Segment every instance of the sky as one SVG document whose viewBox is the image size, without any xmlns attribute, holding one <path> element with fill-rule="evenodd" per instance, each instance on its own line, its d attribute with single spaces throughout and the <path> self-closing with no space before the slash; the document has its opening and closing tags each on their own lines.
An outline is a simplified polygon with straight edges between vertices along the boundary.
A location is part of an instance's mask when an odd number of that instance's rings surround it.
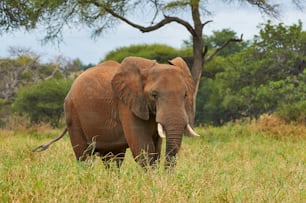
<svg viewBox="0 0 306 203">
<path fill-rule="evenodd" d="M 91 32 L 87 28 L 81 29 L 67 29 L 64 33 L 64 42 L 58 45 L 50 43 L 43 45 L 40 40 L 46 35 L 43 30 L 35 30 L 29 33 L 18 31 L 8 34 L 0 35 L 0 58 L 10 57 L 8 50 L 11 47 L 29 48 L 32 51 L 41 56 L 41 60 L 44 62 L 50 61 L 60 55 L 73 59 L 79 58 L 83 64 L 96 64 L 100 62 L 107 53 L 120 47 L 147 43 L 145 44 L 159 43 L 168 45 L 177 48 L 181 48 L 183 40 L 189 39 L 189 34 L 185 28 L 175 23 L 170 24 L 156 31 L 148 33 L 143 33 L 123 23 L 121 23 L 111 30 L 94 40 L 90 36 Z M 209 8 L 212 13 L 211 17 L 207 15 L 203 21 L 210 20 L 214 21 L 205 26 L 204 30 L 204 34 L 209 35 L 215 30 L 220 30 L 225 28 L 229 28 L 236 32 L 239 37 L 243 33 L 243 39 L 247 40 L 252 39 L 254 35 L 258 34 L 259 29 L 258 25 L 262 23 L 266 23 L 269 18 L 276 24 L 282 22 L 286 25 L 290 25 L 301 20 L 303 24 L 303 29 L 306 30 L 306 12 L 297 10 L 290 4 L 281 7 L 281 15 L 279 20 L 270 18 L 260 13 L 257 8 L 238 4 L 232 4 L 229 6 L 225 4 L 218 4 Z"/>
</svg>

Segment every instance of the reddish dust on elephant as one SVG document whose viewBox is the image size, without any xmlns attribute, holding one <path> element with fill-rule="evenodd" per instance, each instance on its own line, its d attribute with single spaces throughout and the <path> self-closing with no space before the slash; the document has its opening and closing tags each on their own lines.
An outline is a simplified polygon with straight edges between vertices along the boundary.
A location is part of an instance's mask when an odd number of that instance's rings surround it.
<svg viewBox="0 0 306 203">
<path fill-rule="evenodd" d="M 121 64 L 114 61 L 107 61 L 83 72 L 74 82 L 64 102 L 66 128 L 62 135 L 46 145 L 41 145 L 38 149 L 45 149 L 64 135 L 68 131 L 73 149 L 77 160 L 83 161 L 96 152 L 106 164 L 111 160 L 115 160 L 119 168 L 124 158 L 126 149 L 130 148 L 134 158 L 141 166 L 153 165 L 160 160 L 162 137 L 166 139 L 166 154 L 165 167 L 175 166 L 175 158 L 180 148 L 184 131 L 194 136 L 198 136 L 189 125 L 193 112 L 193 106 L 194 84 L 188 66 L 182 58 L 178 57 L 172 60 L 167 64 L 160 64 L 155 61 L 137 57 L 126 57 Z"/>
</svg>

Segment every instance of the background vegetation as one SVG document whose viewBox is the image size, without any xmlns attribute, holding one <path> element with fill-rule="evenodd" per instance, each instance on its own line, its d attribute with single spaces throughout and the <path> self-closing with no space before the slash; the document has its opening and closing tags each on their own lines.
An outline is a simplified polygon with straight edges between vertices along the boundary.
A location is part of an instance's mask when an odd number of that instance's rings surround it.
<svg viewBox="0 0 306 203">
<path fill-rule="evenodd" d="M 276 113 L 288 122 L 299 122 L 305 124 L 306 118 L 306 35 L 301 22 L 288 26 L 281 24 L 274 25 L 269 22 L 262 25 L 259 34 L 255 36 L 253 40 L 240 43 L 235 43 L 224 48 L 213 60 L 208 62 L 203 73 L 197 99 L 196 124 L 201 125 L 222 125 L 227 122 L 243 119 L 257 119 L 260 115 Z M 59 125 L 59 121 L 63 111 L 61 106 L 73 79 L 83 70 L 91 66 L 82 64 L 79 60 L 67 60 L 62 57 L 52 63 L 40 64 L 38 56 L 30 52 L 18 53 L 16 58 L 0 59 L 1 80 L 0 85 L 0 101 L 1 125 L 5 127 L 5 119 L 13 112 L 20 114 L 27 114 L 32 122 L 48 121 L 55 127 Z M 183 42 L 183 49 L 177 49 L 167 46 L 158 44 L 148 45 L 135 45 L 119 48 L 109 53 L 103 61 L 111 59 L 119 62 L 125 57 L 133 55 L 156 60 L 162 64 L 177 56 L 182 56 L 188 64 L 192 64 L 191 38 Z M 215 31 L 212 36 L 205 36 L 207 47 L 215 47 L 223 43 L 229 38 L 237 38 L 236 33 L 227 28 L 220 31 Z M 208 52 L 214 50 L 208 48 Z"/>
<path fill-rule="evenodd" d="M 180 50 L 166 45 L 158 44 L 146 44 L 142 45 L 132 45 L 128 47 L 122 47 L 108 53 L 105 57 L 102 62 L 106 60 L 114 60 L 120 62 L 126 57 L 129 56 L 137 56 L 146 58 L 154 60 L 156 60 L 160 63 L 168 63 L 168 60 L 174 58 L 178 56 L 184 56 L 185 58 L 189 57 L 192 58 L 192 51 L 188 48 Z"/>
<path fill-rule="evenodd" d="M 202 84 L 200 88 L 197 109 L 197 115 L 198 122 L 206 122 L 220 125 L 227 121 L 245 118 L 257 118 L 262 114 L 275 112 L 282 116 L 285 120 L 292 121 L 305 122 L 306 111 L 306 75 L 306 32 L 302 30 L 302 26 L 301 22 L 295 25 L 287 26 L 281 24 L 273 25 L 269 22 L 265 25 L 261 25 L 261 29 L 259 35 L 255 36 L 253 42 L 242 50 L 229 55 L 225 57 L 220 56 L 206 66 L 209 66 L 208 70 L 215 69 L 215 73 L 209 78 L 202 78 Z"/>
<path fill-rule="evenodd" d="M 63 112 L 63 102 L 69 90 L 73 80 L 67 79 L 48 79 L 26 87 L 21 87 L 16 94 L 16 98 L 12 106 L 12 110 L 21 114 L 27 114 L 29 117 L 32 123 L 46 122 L 50 122 L 52 127 L 59 127 L 59 122 L 62 116 Z"/>
</svg>

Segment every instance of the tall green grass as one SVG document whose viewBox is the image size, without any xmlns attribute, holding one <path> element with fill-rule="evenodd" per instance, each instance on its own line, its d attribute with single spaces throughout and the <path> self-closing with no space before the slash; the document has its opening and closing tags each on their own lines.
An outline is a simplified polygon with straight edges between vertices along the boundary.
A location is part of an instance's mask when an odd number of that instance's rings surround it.
<svg viewBox="0 0 306 203">
<path fill-rule="evenodd" d="M 23 133 L 7 131 L 0 131 L 0 202 L 306 202 L 306 173 L 305 169 L 306 149 L 306 134 L 294 139 L 278 139 L 270 134 L 256 128 L 252 125 L 240 124 L 231 124 L 220 128 L 209 127 L 196 129 L 202 136 L 198 138 L 184 137 L 176 168 L 170 172 L 164 170 L 162 166 L 154 170 L 145 171 L 139 167 L 128 153 L 120 172 L 115 167 L 107 170 L 98 158 L 89 160 L 90 164 L 78 164 L 75 160 L 68 136 L 54 145 L 49 150 L 39 153 L 31 153 L 33 148 L 48 141 L 53 136 L 60 132 L 53 131 L 46 136 L 40 136 L 36 131 Z"/>
</svg>

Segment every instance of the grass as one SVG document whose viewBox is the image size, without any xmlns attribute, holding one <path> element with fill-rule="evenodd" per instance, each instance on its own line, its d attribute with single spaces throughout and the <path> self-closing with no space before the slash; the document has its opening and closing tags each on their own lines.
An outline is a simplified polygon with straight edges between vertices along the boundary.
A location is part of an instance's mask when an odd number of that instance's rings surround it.
<svg viewBox="0 0 306 203">
<path fill-rule="evenodd" d="M 177 167 L 171 172 L 164 171 L 163 167 L 145 172 L 133 160 L 129 152 L 120 171 L 113 168 L 106 170 L 100 160 L 93 158 L 88 166 L 78 164 L 75 160 L 68 136 L 45 151 L 40 153 L 30 153 L 33 148 L 50 140 L 50 137 L 55 137 L 60 131 L 49 131 L 44 130 L 41 136 L 38 131 L 16 132 L 0 130 L 0 202 L 306 202 L 306 153 L 305 149 L 306 143 L 306 134 L 300 135 L 301 131 L 296 135 L 291 133 L 289 139 L 279 139 L 280 135 L 272 134 L 256 124 L 231 124 L 218 128 L 210 127 L 196 129 L 201 134 L 201 138 L 194 138 L 184 137 L 182 147 L 178 159 Z M 288 125 L 289 128 L 297 128 L 293 125 Z"/>
</svg>

